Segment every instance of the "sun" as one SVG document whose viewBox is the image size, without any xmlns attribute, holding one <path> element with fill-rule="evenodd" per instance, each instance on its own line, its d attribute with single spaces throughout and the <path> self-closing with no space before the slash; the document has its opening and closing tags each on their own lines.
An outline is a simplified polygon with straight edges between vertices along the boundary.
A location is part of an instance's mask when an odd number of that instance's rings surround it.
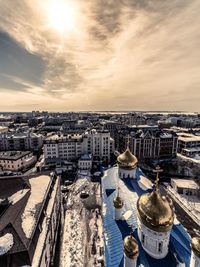
<svg viewBox="0 0 200 267">
<path fill-rule="evenodd" d="M 75 24 L 74 23 L 74 11 L 72 7 L 67 1 L 61 0 L 51 0 L 49 3 L 47 12 L 48 18 L 49 23 L 51 27 L 52 27 L 57 31 L 61 33 L 63 33 L 69 31 L 73 31 L 74 29 Z"/>
</svg>

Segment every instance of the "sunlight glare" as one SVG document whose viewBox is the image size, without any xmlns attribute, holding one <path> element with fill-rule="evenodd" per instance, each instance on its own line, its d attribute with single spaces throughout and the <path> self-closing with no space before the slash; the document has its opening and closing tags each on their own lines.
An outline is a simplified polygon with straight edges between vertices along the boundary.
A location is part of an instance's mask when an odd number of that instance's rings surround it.
<svg viewBox="0 0 200 267">
<path fill-rule="evenodd" d="M 54 0 L 50 2 L 48 8 L 48 19 L 51 26 L 57 31 L 61 33 L 63 33 L 67 31 L 73 31 L 74 27 L 74 11 L 72 7 L 67 1 L 61 0 Z"/>
</svg>

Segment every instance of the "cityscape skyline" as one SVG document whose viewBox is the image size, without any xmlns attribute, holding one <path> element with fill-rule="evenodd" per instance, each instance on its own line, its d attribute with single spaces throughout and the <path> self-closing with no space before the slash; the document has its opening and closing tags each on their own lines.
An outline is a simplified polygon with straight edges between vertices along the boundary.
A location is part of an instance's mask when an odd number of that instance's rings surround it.
<svg viewBox="0 0 200 267">
<path fill-rule="evenodd" d="M 0 85 L 1 111 L 29 111 L 33 110 L 66 111 L 96 111 L 147 110 L 151 111 L 160 110 L 178 110 L 199 112 L 200 86 L 199 18 L 200 4 L 199 0 L 191 1 L 139 1 L 135 0 L 111 1 L 88 0 L 83 2 L 66 0 L 25 1 L 9 1 L 0 1 Z"/>
</svg>

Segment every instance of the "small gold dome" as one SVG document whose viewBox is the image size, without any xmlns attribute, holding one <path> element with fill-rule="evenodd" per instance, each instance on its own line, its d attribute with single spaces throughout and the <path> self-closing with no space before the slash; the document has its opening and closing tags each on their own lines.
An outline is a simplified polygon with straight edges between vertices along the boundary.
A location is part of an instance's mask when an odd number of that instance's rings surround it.
<svg viewBox="0 0 200 267">
<path fill-rule="evenodd" d="M 159 191 L 155 189 L 155 191 L 141 195 L 137 202 L 137 209 L 139 218 L 144 225 L 150 229 L 151 229 L 157 232 L 166 232 L 170 230 L 173 224 L 174 218 L 174 214 L 172 204 L 166 197 L 160 195 Z"/>
<path fill-rule="evenodd" d="M 136 157 L 132 154 L 129 148 L 129 144 L 128 142 L 127 147 L 124 153 L 120 154 L 117 158 L 117 160 L 119 167 L 127 169 L 134 169 L 136 166 L 138 161 Z"/>
<path fill-rule="evenodd" d="M 136 259 L 138 257 L 139 253 L 138 244 L 136 240 L 133 236 L 129 235 L 130 236 L 126 236 L 124 240 L 124 252 L 128 258 L 132 259 Z"/>
<path fill-rule="evenodd" d="M 191 243 L 191 247 L 194 253 L 197 257 L 200 257 L 200 237 L 193 237 Z"/>
<path fill-rule="evenodd" d="M 123 207 L 123 201 L 119 195 L 115 198 L 114 197 L 113 204 L 116 209 L 119 209 Z"/>
</svg>

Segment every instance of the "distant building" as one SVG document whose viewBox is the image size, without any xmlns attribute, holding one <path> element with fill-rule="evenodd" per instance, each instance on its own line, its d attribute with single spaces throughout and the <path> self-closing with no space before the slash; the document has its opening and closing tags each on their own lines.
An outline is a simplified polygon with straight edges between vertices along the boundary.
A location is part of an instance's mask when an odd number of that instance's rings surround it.
<svg viewBox="0 0 200 267">
<path fill-rule="evenodd" d="M 8 127 L 6 126 L 0 126 L 0 133 L 4 133 L 8 131 Z"/>
<path fill-rule="evenodd" d="M 47 267 L 52 266 L 54 256 L 55 248 L 60 220 L 60 179 L 54 175 L 41 174 L 37 176 L 20 178 L 0 178 L 0 200 L 1 198 L 0 207 L 0 266 L 7 266 L 11 267 L 22 266 Z"/>
<path fill-rule="evenodd" d="M 0 167 L 2 171 L 12 171 L 16 172 L 18 171 L 25 170 L 29 167 L 33 165 L 37 160 L 36 156 L 34 156 L 32 152 L 28 151 L 3 151 L 5 152 L 0 152 Z"/>
<path fill-rule="evenodd" d="M 132 125 L 145 125 L 146 123 L 146 118 L 141 114 L 137 113 L 133 113 L 129 115 L 129 124 Z"/>
<path fill-rule="evenodd" d="M 43 135 L 27 132 L 23 133 L 6 133 L 0 134 L 0 151 L 11 150 L 22 150 L 22 151 L 26 150 L 37 151 L 41 149 L 43 145 Z"/>
</svg>

